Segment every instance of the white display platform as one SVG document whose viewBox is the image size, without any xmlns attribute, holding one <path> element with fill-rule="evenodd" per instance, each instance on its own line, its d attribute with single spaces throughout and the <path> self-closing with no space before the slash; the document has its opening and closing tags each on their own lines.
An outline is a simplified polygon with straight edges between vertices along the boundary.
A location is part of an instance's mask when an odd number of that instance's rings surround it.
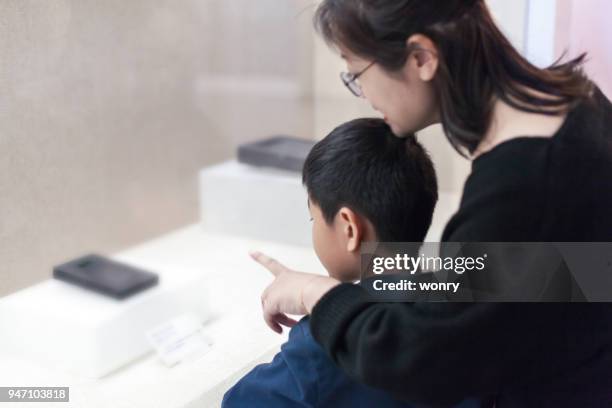
<svg viewBox="0 0 612 408">
<path fill-rule="evenodd" d="M 17 355 L 80 375 L 95 378 L 101 377 L 149 352 L 151 348 L 146 339 L 145 333 L 158 325 L 183 313 L 194 313 L 203 321 L 206 317 L 204 300 L 196 296 L 198 288 L 202 292 L 204 285 L 201 274 L 188 271 L 173 272 L 163 267 L 158 285 L 122 301 L 110 298 L 55 279 L 48 280 L 10 295 L 0 300 L 0 348 L 13 355 Z M 162 266 L 157 264 L 153 271 Z"/>
<path fill-rule="evenodd" d="M 270 168 L 249 166 L 235 161 L 230 161 L 202 169 L 199 173 L 201 222 L 207 231 L 244 237 L 282 242 L 290 244 L 311 246 L 311 227 L 307 203 L 307 191 L 302 185 L 300 173 Z"/>
<path fill-rule="evenodd" d="M 204 334 L 213 341 L 210 351 L 199 358 L 187 361 L 170 368 L 162 364 L 154 354 L 148 354 L 98 380 L 70 373 L 61 368 L 48 366 L 42 361 L 15 355 L 0 349 L 0 385 L 5 386 L 70 386 L 70 403 L 44 403 L 44 407 L 131 408 L 218 407 L 224 392 L 239 378 L 257 363 L 270 360 L 286 337 L 272 332 L 265 324 L 261 315 L 260 294 L 272 280 L 271 274 L 252 261 L 248 255 L 248 250 L 257 249 L 265 252 L 296 269 L 323 273 L 323 269 L 312 250 L 305 247 L 217 235 L 204 232 L 200 225 L 193 225 L 119 254 L 116 258 L 140 267 L 157 271 L 163 276 L 193 276 L 194 272 L 202 278 L 202 288 L 194 286 L 194 292 L 206 307 L 208 319 L 204 326 Z M 1 406 L 40 407 L 41 403 L 5 403 Z M 0 310 L 10 296 L 0 299 Z M 84 316 L 86 311 L 73 311 Z"/>
</svg>

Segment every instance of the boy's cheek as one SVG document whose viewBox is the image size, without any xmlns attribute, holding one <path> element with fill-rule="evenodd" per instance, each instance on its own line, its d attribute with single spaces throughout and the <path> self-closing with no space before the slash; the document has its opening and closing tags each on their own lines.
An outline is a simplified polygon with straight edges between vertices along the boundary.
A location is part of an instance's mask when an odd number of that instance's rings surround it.
<svg viewBox="0 0 612 408">
<path fill-rule="evenodd" d="M 354 255 L 347 252 L 338 244 L 337 237 L 326 225 L 322 226 L 314 220 L 312 232 L 313 246 L 316 254 L 330 276 L 344 282 L 351 282 L 360 279 L 359 263 L 355 261 Z"/>
<path fill-rule="evenodd" d="M 355 270 L 350 259 L 339 251 L 334 251 L 329 247 L 325 247 L 315 250 L 322 264 L 325 268 L 329 276 L 343 282 L 350 282 L 359 279 L 359 269 Z"/>
</svg>

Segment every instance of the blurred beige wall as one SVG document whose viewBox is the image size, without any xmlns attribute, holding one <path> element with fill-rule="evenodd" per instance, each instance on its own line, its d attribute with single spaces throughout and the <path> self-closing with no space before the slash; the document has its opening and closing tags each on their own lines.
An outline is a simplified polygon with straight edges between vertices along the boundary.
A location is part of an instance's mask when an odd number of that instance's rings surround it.
<svg viewBox="0 0 612 408">
<path fill-rule="evenodd" d="M 87 251 L 110 253 L 198 220 L 196 171 L 206 165 L 232 156 L 236 143 L 278 132 L 287 132 L 306 137 L 312 137 L 312 112 L 308 100 L 311 79 L 305 63 L 311 58 L 310 17 L 302 12 L 309 1 L 281 2 L 274 0 L 189 0 L 181 1 L 159 0 L 1 0 L 0 5 L 0 296 L 49 277 L 52 265 Z"/>
</svg>

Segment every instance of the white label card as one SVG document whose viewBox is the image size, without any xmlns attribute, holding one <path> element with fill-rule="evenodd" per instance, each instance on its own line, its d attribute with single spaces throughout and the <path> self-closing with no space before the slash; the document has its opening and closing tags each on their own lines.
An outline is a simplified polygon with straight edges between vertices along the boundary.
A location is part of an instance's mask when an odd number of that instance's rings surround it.
<svg viewBox="0 0 612 408">
<path fill-rule="evenodd" d="M 147 332 L 146 335 L 149 342 L 156 351 L 162 362 L 168 366 L 173 366 L 189 358 L 198 357 L 210 349 L 211 343 L 202 332 L 202 324 L 196 315 L 186 314 L 177 317 Z"/>
</svg>

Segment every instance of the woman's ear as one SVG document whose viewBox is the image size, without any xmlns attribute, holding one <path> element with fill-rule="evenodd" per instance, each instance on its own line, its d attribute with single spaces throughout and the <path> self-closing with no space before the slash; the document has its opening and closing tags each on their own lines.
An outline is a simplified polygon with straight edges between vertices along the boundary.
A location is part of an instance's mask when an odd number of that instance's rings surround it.
<svg viewBox="0 0 612 408">
<path fill-rule="evenodd" d="M 365 225 L 360 216 L 348 207 L 343 207 L 338 211 L 337 220 L 339 228 L 339 231 L 346 246 L 346 250 L 349 252 L 354 252 L 359 250 L 361 242 L 365 233 Z"/>
<path fill-rule="evenodd" d="M 407 39 L 407 47 L 412 51 L 408 59 L 406 66 L 409 68 L 415 69 L 418 76 L 422 81 L 427 82 L 431 81 L 436 75 L 439 63 L 438 51 L 436 46 L 430 38 L 421 34 L 414 34 Z"/>
</svg>

